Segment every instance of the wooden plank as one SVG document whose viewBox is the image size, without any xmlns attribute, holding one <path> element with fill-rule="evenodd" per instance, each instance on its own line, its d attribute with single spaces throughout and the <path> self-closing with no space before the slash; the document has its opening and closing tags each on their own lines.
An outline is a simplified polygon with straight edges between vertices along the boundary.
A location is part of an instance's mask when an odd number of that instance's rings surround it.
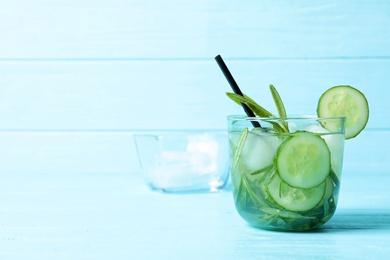
<svg viewBox="0 0 390 260">
<path fill-rule="evenodd" d="M 145 131 L 123 131 L 93 131 L 86 132 L 68 131 L 60 132 L 0 132 L 0 156 L 0 176 L 11 176 L 21 174 L 52 174 L 56 176 L 72 174 L 87 175 L 122 174 L 142 174 L 133 139 L 133 134 Z M 362 172 L 373 178 L 378 175 L 388 175 L 390 166 L 390 154 L 387 149 L 390 145 L 390 131 L 382 131 L 367 130 L 355 139 L 347 140 L 345 144 L 343 171 L 343 176 L 352 176 L 357 173 Z"/>
<path fill-rule="evenodd" d="M 0 30 L 0 55 L 1 59 L 108 58 L 207 58 L 220 52 L 228 57 L 275 57 L 279 58 L 292 57 L 390 57 L 390 33 L 388 29 L 390 24 L 390 4 L 387 0 L 365 1 L 337 1 L 315 2 L 307 0 L 291 1 L 250 0 L 245 2 L 235 1 L 227 3 L 222 0 L 213 1 L 201 0 L 195 2 L 190 0 L 142 1 L 137 0 L 125 1 L 121 0 L 79 1 L 58 0 L 54 2 L 47 0 L 33 1 L 25 0 L 1 1 Z"/>
<path fill-rule="evenodd" d="M 206 60 L 160 61 L 50 61 L 0 62 L 0 129 L 8 130 L 128 130 L 177 128 L 182 129 L 201 128 L 222 129 L 226 128 L 226 115 L 242 113 L 242 109 L 227 98 L 224 93 L 231 90 L 213 58 Z M 389 78 L 390 61 L 357 59 L 351 60 L 236 60 L 226 59 L 227 64 L 244 92 L 251 96 L 269 110 L 276 112 L 268 87 L 272 82 L 279 91 L 285 103 L 288 114 L 315 114 L 318 99 L 325 90 L 334 85 L 349 84 L 362 90 L 367 96 L 370 106 L 370 118 L 367 128 L 376 129 L 390 129 L 390 120 L 386 120 L 390 105 L 387 89 Z"/>
</svg>

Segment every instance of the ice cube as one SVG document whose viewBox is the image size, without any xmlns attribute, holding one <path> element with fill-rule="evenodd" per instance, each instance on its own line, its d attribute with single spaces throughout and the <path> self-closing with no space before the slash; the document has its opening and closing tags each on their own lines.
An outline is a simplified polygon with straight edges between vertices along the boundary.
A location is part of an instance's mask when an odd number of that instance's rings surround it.
<svg viewBox="0 0 390 260">
<path fill-rule="evenodd" d="M 201 188 L 206 187 L 211 182 L 219 181 L 219 175 L 221 170 L 219 165 L 220 155 L 223 148 L 216 138 L 210 135 L 205 134 L 203 135 L 195 135 L 189 136 L 184 150 L 163 150 L 158 164 L 151 176 L 152 181 L 159 187 L 161 187 L 167 190 L 174 189 L 187 189 L 200 187 Z"/>
<path fill-rule="evenodd" d="M 331 165 L 333 170 L 339 178 L 341 177 L 344 148 L 344 135 L 340 134 L 330 134 L 328 135 L 323 135 L 322 137 L 326 142 L 330 151 L 331 155 Z"/>
<path fill-rule="evenodd" d="M 320 125 L 310 125 L 305 127 L 304 126 L 304 130 L 303 128 L 302 130 L 314 133 L 329 133 L 329 131 Z"/>
<path fill-rule="evenodd" d="M 263 168 L 273 163 L 273 160 L 278 147 L 281 142 L 277 136 L 263 133 L 259 132 L 249 132 L 242 151 L 239 164 L 240 169 L 245 172 L 250 173 Z M 231 145 L 236 148 L 241 134 L 238 132 L 230 134 Z"/>
</svg>

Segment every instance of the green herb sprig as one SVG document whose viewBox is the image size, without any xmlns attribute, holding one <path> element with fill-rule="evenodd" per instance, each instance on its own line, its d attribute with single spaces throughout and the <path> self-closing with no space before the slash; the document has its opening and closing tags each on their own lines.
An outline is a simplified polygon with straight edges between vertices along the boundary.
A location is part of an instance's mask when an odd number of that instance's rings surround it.
<svg viewBox="0 0 390 260">
<path fill-rule="evenodd" d="M 244 104 L 252 110 L 254 114 L 260 117 L 265 118 L 276 118 L 276 116 L 268 110 L 264 108 L 264 107 L 260 105 L 246 94 L 241 95 L 230 92 L 226 92 L 226 95 L 237 104 L 240 105 Z M 281 97 L 275 87 L 271 83 L 270 90 L 275 104 L 280 118 L 287 118 L 287 115 L 285 107 Z M 279 123 L 270 121 L 275 131 L 280 132 L 289 132 L 288 123 L 284 122 Z"/>
</svg>

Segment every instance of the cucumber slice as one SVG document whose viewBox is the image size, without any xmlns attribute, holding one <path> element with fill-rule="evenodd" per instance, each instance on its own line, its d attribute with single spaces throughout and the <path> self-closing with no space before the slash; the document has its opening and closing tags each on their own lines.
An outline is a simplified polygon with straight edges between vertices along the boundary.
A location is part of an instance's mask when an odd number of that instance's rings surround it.
<svg viewBox="0 0 390 260">
<path fill-rule="evenodd" d="M 325 181 L 326 188 L 325 189 L 324 195 L 320 202 L 317 206 L 322 206 L 324 203 L 324 201 L 329 200 L 333 195 L 334 189 L 334 185 L 332 179 L 329 177 L 327 177 Z"/>
<path fill-rule="evenodd" d="M 365 127 L 368 121 L 369 115 L 369 108 L 367 99 L 362 92 L 350 86 L 344 85 L 336 86 L 329 89 L 322 94 L 319 100 L 317 110 L 317 115 L 320 117 L 337 117 L 342 116 L 346 118 L 345 131 L 345 139 L 350 139 L 356 137 Z M 335 125 L 328 124 L 323 126 L 331 131 L 337 130 Z"/>
<path fill-rule="evenodd" d="M 294 135 L 283 142 L 278 149 L 276 156 L 276 165 L 278 173 L 282 180 L 292 187 L 305 189 L 309 189 L 317 186 L 324 182 L 330 171 L 331 167 L 331 157 L 329 149 L 324 139 L 322 139 L 319 135 L 308 132 L 299 132 Z"/>
<path fill-rule="evenodd" d="M 284 182 L 282 180 L 276 173 L 271 180 L 268 186 L 268 191 L 270 195 L 278 205 L 290 211 L 307 211 L 312 209 L 316 207 L 320 203 L 324 196 L 326 187 L 325 181 L 318 186 L 311 189 L 305 189 L 295 188 L 290 186 Z"/>
</svg>

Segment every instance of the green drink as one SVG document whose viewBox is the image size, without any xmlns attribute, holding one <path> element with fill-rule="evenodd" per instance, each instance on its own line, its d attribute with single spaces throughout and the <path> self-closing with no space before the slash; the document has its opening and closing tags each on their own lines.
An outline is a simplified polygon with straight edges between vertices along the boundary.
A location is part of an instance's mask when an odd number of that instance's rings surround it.
<svg viewBox="0 0 390 260">
<path fill-rule="evenodd" d="M 231 166 L 231 176 L 235 206 L 240 216 L 250 224 L 254 226 L 266 229 L 288 231 L 301 231 L 316 228 L 327 222 L 333 215 L 336 209 L 343 161 L 345 117 L 327 118 L 251 118 L 244 116 L 229 116 L 228 120 Z M 332 125 L 332 131 L 327 130 L 323 125 Z M 255 120 L 262 127 L 252 127 Z M 279 131 L 283 128 L 289 131 Z"/>
<path fill-rule="evenodd" d="M 226 93 L 228 97 L 243 108 L 247 116 L 228 116 L 228 127 L 230 146 L 230 153 L 231 175 L 234 199 L 237 211 L 244 220 L 254 226 L 266 229 L 286 231 L 302 231 L 311 229 L 321 226 L 331 218 L 336 210 L 339 191 L 343 159 L 344 141 L 356 137 L 366 127 L 369 117 L 369 107 L 365 95 L 359 90 L 348 85 L 342 85 L 331 87 L 319 97 L 317 109 L 317 117 L 297 117 L 293 118 L 288 116 L 281 97 L 275 87 L 271 84 L 270 91 L 275 104 L 278 117 L 241 91 L 220 55 L 214 57 L 230 85 L 234 93 Z"/>
</svg>

